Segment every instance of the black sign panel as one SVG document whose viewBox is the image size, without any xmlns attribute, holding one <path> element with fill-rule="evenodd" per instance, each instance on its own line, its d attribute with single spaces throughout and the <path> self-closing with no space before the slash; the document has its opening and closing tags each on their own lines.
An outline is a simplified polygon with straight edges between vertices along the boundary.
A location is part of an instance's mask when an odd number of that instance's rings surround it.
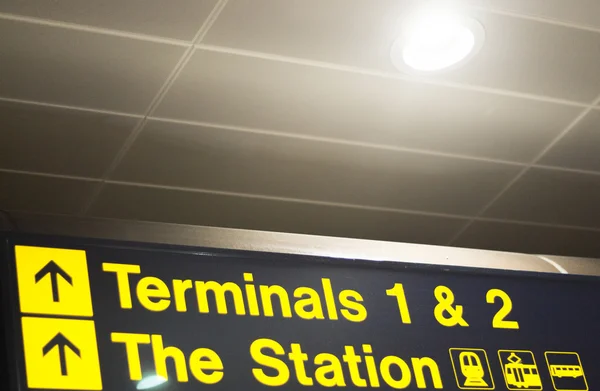
<svg viewBox="0 0 600 391">
<path fill-rule="evenodd" d="M 8 240 L 3 281 L 11 379 L 13 389 L 110 390 L 291 390 L 336 388 L 353 390 L 366 388 L 420 390 L 592 390 L 600 388 L 600 280 L 594 278 L 423 266 L 191 248 L 26 237 Z"/>
</svg>

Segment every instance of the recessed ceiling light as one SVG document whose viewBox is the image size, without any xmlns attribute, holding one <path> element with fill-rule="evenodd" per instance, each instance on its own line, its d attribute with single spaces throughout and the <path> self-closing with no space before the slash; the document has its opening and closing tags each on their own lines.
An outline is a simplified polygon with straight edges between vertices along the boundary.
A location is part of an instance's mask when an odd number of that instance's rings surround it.
<svg viewBox="0 0 600 391">
<path fill-rule="evenodd" d="M 484 35 L 483 27 L 475 20 L 444 9 L 422 9 L 410 15 L 402 21 L 402 30 L 401 34 L 392 46 L 391 53 L 392 62 L 399 69 L 405 71 L 426 73 L 452 69 L 462 64 L 475 55 L 483 43 Z"/>
</svg>

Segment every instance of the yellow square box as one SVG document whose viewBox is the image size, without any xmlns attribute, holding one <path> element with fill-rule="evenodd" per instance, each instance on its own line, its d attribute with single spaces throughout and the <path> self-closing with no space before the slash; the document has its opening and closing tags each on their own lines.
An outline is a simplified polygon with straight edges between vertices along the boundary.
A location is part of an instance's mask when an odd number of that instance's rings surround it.
<svg viewBox="0 0 600 391">
<path fill-rule="evenodd" d="M 568 352 L 548 351 L 544 354 L 554 389 L 558 391 L 588 391 L 589 387 L 585 375 L 579 354 L 575 352 Z M 564 379 L 572 379 L 571 382 L 562 385 Z M 574 380 L 577 380 L 576 385 L 570 383 L 574 383 Z"/>
<path fill-rule="evenodd" d="M 498 356 L 501 366 L 503 375 L 507 389 L 513 391 L 535 390 L 539 391 L 543 389 L 543 385 L 539 370 L 537 366 L 533 352 L 526 350 L 498 350 Z"/>
<path fill-rule="evenodd" d="M 93 317 L 93 311 L 86 256 L 85 251 L 77 250 L 23 246 L 15 246 L 16 265 L 20 307 L 23 313 L 80 316 Z"/>
<path fill-rule="evenodd" d="M 495 386 L 487 354 L 484 349 L 476 348 L 450 348 L 449 352 L 457 384 L 460 390 L 494 390 Z"/>
<path fill-rule="evenodd" d="M 22 317 L 22 330 L 27 384 L 29 388 L 42 389 L 88 390 L 102 390 L 102 381 L 94 322 L 90 320 L 79 320 L 27 317 Z"/>
</svg>

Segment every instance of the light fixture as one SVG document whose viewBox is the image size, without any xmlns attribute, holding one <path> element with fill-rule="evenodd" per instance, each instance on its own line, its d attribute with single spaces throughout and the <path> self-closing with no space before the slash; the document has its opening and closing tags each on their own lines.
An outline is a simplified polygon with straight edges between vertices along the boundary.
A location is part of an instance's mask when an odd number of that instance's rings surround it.
<svg viewBox="0 0 600 391">
<path fill-rule="evenodd" d="M 167 379 L 161 376 L 157 375 L 147 375 L 149 376 L 144 376 L 138 383 L 136 387 L 137 390 L 145 390 L 149 389 L 154 388 L 161 385 L 166 382 L 167 382 Z"/>
<path fill-rule="evenodd" d="M 448 9 L 428 7 L 418 10 L 401 20 L 401 34 L 392 46 L 391 53 L 392 62 L 400 71 L 428 73 L 456 68 L 475 55 L 483 43 L 484 35 L 483 27 L 475 20 L 461 15 Z"/>
</svg>

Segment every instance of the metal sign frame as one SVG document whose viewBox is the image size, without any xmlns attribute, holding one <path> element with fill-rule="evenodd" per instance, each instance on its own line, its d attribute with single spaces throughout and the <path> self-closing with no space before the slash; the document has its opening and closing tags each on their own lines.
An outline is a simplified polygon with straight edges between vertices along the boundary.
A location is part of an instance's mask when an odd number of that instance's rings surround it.
<svg viewBox="0 0 600 391">
<path fill-rule="evenodd" d="M 471 267 L 477 268 L 600 276 L 600 260 L 584 258 L 525 254 L 417 244 L 386 242 L 380 241 L 281 233 L 160 223 L 129 221 L 95 218 L 83 218 L 66 216 L 25 213 L 12 213 L 20 232 L 146 243 L 162 244 L 286 254 L 293 254 L 374 261 L 389 261 L 433 265 Z"/>
</svg>

